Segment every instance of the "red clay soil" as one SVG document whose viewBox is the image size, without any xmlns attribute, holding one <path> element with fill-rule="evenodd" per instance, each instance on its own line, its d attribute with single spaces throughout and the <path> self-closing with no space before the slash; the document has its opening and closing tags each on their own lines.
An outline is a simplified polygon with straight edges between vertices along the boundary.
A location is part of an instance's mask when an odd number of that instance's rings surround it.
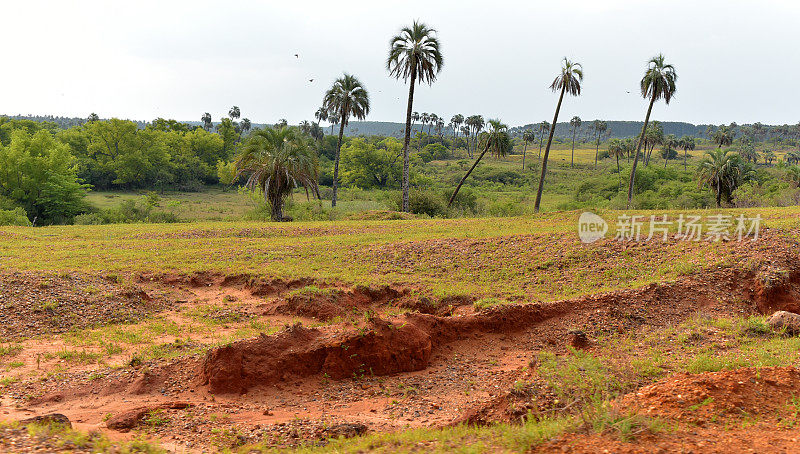
<svg viewBox="0 0 800 454">
<path fill-rule="evenodd" d="M 563 435 L 537 448 L 538 452 L 594 453 L 599 452 L 630 453 L 671 452 L 716 453 L 747 452 L 800 452 L 800 432 L 799 425 L 800 393 L 800 371 L 793 367 L 773 367 L 759 369 L 751 368 L 700 374 L 677 374 L 619 399 L 613 406 L 625 414 L 637 414 L 657 418 L 671 426 L 670 430 L 651 432 L 645 430 L 626 441 L 614 433 L 592 435 L 577 433 Z"/>
<path fill-rule="evenodd" d="M 476 312 L 461 299 L 452 303 L 462 307 L 452 316 L 414 313 L 374 319 L 366 324 L 339 323 L 312 329 L 294 326 L 272 336 L 262 336 L 210 350 L 206 355 L 110 371 L 101 379 L 91 379 L 88 374 L 61 374 L 41 382 L 11 384 L 4 396 L 26 405 L 20 414 L 60 411 L 88 427 L 102 427 L 101 415 L 176 401 L 193 403 L 192 413 L 209 415 L 224 411 L 231 415 L 230 424 L 254 441 L 266 438 L 281 446 L 295 445 L 331 422 L 365 423 L 371 431 L 445 425 L 455 420 L 470 422 L 512 420 L 520 405 L 509 405 L 509 391 L 517 380 L 530 378 L 526 371 L 531 357 L 542 351 L 566 352 L 571 335 L 580 330 L 588 341 L 604 335 L 660 329 L 678 324 L 699 313 L 710 316 L 737 316 L 755 314 L 761 309 L 786 309 L 799 302 L 796 275 L 725 269 L 681 278 L 677 281 L 553 302 L 499 306 Z M 207 273 L 190 276 L 154 276 L 155 286 L 172 282 L 175 287 L 202 288 L 231 286 L 274 297 L 279 306 L 286 291 L 307 285 L 313 281 L 261 281 L 245 275 L 226 277 Z M 394 307 L 411 302 L 399 289 L 344 290 L 359 308 Z M 180 410 L 168 410 L 176 416 L 159 430 L 188 444 L 207 443 L 208 425 L 221 423 L 210 418 L 190 423 L 197 431 L 186 432 Z M 537 394 L 535 398 L 523 396 L 534 406 L 547 405 L 547 398 Z M 780 269 L 793 269 L 782 254 L 774 256 Z M 593 437 L 609 444 L 588 446 L 615 446 L 612 436 Z M 667 399 L 663 406 L 666 416 L 676 411 Z M 768 393 L 772 385 L 759 382 L 759 393 Z M 747 410 L 757 405 L 742 397 L 741 403 Z M 663 385 L 664 394 L 679 384 Z M 567 435 L 571 443 L 584 435 Z M 689 407 L 704 394 L 698 392 Z M 528 408 L 534 412 L 553 408 Z M 711 389 L 706 397 L 718 395 Z"/>
<path fill-rule="evenodd" d="M 618 403 L 620 408 L 646 415 L 701 425 L 718 423 L 728 418 L 754 417 L 759 419 L 770 418 L 790 410 L 789 404 L 792 398 L 797 397 L 800 411 L 800 371 L 792 367 L 771 367 L 758 369 L 748 368 L 712 373 L 694 374 L 682 373 L 641 389 L 620 399 Z"/>
<path fill-rule="evenodd" d="M 256 385 L 267 386 L 294 377 L 323 374 L 333 379 L 339 379 L 366 374 L 379 376 L 424 369 L 428 364 L 431 352 L 431 337 L 412 324 L 397 324 L 376 319 L 371 322 L 369 328 L 359 333 L 350 332 L 329 334 L 317 329 L 307 329 L 297 325 L 276 336 L 263 336 L 215 349 L 209 352 L 203 364 L 201 375 L 202 385 L 208 385 L 211 393 L 242 393 Z"/>
</svg>

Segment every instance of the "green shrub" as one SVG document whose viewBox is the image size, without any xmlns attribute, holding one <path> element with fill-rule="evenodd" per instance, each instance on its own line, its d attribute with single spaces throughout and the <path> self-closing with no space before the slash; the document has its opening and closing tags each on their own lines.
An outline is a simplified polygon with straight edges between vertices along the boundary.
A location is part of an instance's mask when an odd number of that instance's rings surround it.
<svg viewBox="0 0 800 454">
<path fill-rule="evenodd" d="M 30 226 L 31 224 L 27 217 L 26 211 L 22 208 L 18 207 L 10 210 L 0 210 L 0 226 Z"/>
<path fill-rule="evenodd" d="M 440 217 L 447 215 L 447 202 L 442 194 L 428 190 L 424 190 L 412 189 L 409 193 L 409 211 L 415 214 L 424 214 L 433 217 Z M 402 192 L 397 192 L 393 200 L 394 206 L 398 211 L 402 209 Z"/>
</svg>

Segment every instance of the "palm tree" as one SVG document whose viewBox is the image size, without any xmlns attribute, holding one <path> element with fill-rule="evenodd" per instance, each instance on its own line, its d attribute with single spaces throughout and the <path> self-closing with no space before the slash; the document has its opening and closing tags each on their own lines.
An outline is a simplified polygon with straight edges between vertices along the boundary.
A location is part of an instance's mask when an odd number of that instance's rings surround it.
<svg viewBox="0 0 800 454">
<path fill-rule="evenodd" d="M 229 111 L 229 117 L 233 120 L 240 118 L 240 110 L 238 106 L 233 106 Z"/>
<path fill-rule="evenodd" d="M 461 114 L 455 114 L 451 119 L 451 125 L 453 129 L 454 138 L 453 141 L 453 149 L 455 150 L 456 145 L 456 141 L 458 137 L 459 128 L 464 122 L 464 116 Z"/>
<path fill-rule="evenodd" d="M 329 113 L 329 117 L 334 115 L 339 118 L 340 128 L 335 156 L 333 182 L 332 207 L 336 207 L 337 197 L 339 162 L 344 128 L 348 123 L 350 115 L 362 121 L 369 113 L 370 107 L 368 92 L 355 76 L 345 73 L 343 77 L 336 80 L 333 85 L 325 94 L 323 101 L 323 106 Z"/>
<path fill-rule="evenodd" d="M 438 123 L 439 119 L 438 115 L 434 113 L 432 113 L 429 118 L 430 122 L 430 124 L 428 129 L 428 133 L 430 136 L 431 128 L 431 127 Z"/>
<path fill-rule="evenodd" d="M 665 159 L 665 164 L 664 168 L 667 169 L 667 163 L 669 159 L 677 157 L 677 153 L 675 150 L 680 144 L 678 139 L 672 134 L 668 134 L 662 141 L 663 148 L 662 151 L 662 155 Z"/>
<path fill-rule="evenodd" d="M 251 121 L 247 118 L 243 118 L 241 122 L 241 130 L 243 133 L 247 133 L 251 129 L 252 125 Z"/>
<path fill-rule="evenodd" d="M 485 123 L 483 116 L 479 115 L 470 115 L 465 121 L 466 125 L 470 126 L 474 150 L 477 150 L 477 138 L 479 133 L 484 129 Z M 473 157 L 472 150 L 469 145 L 469 140 L 468 143 L 468 154 L 470 158 Z"/>
<path fill-rule="evenodd" d="M 401 29 L 400 33 L 391 39 L 389 54 L 387 60 L 387 69 L 391 75 L 398 79 L 409 81 L 409 92 L 406 116 L 406 129 L 404 141 L 403 154 L 402 211 L 409 212 L 409 188 L 410 156 L 409 152 L 410 130 L 414 93 L 414 87 L 416 82 L 432 84 L 443 67 L 443 59 L 438 38 L 435 30 L 420 22 L 414 21 L 411 27 L 405 27 Z"/>
<path fill-rule="evenodd" d="M 535 140 L 535 136 L 534 132 L 530 130 L 525 130 L 522 136 L 524 144 L 522 164 L 522 169 L 524 172 L 525 165 L 526 150 L 529 142 L 533 142 Z"/>
<path fill-rule="evenodd" d="M 271 206 L 271 220 L 276 221 L 284 221 L 283 208 L 286 198 L 299 185 L 311 190 L 315 196 L 319 197 L 317 185 L 318 177 L 318 163 L 316 154 L 311 148 L 307 138 L 295 127 L 269 128 L 257 129 L 245 143 L 242 154 L 236 162 L 237 178 L 243 174 L 249 174 L 246 184 L 250 189 L 262 191 L 266 201 Z"/>
<path fill-rule="evenodd" d="M 340 121 L 340 117 L 338 113 L 329 113 L 328 118 L 329 123 L 330 121 L 331 134 L 333 133 L 333 129 L 335 125 L 338 125 Z"/>
<path fill-rule="evenodd" d="M 776 159 L 776 157 L 775 153 L 771 150 L 766 150 L 763 155 L 765 160 L 765 164 L 767 165 L 771 165 L 772 161 Z"/>
<path fill-rule="evenodd" d="M 717 144 L 719 149 L 723 146 L 729 146 L 732 144 L 735 137 L 735 131 L 731 128 L 724 125 L 720 125 L 714 132 L 711 137 L 713 143 Z"/>
<path fill-rule="evenodd" d="M 688 153 L 689 150 L 694 150 L 696 146 L 695 139 L 691 136 L 685 135 L 679 139 L 678 144 L 679 142 L 679 147 L 683 149 L 685 153 L 684 158 L 684 170 L 687 171 Z"/>
<path fill-rule="evenodd" d="M 700 184 L 709 186 L 715 191 L 717 208 L 721 206 L 721 199 L 724 194 L 729 201 L 732 193 L 740 184 L 753 178 L 754 172 L 748 163 L 742 161 L 738 154 L 730 153 L 729 150 L 723 150 L 719 148 L 716 150 L 711 150 L 707 151 L 698 169 L 698 176 Z"/>
<path fill-rule="evenodd" d="M 540 123 L 540 127 L 539 129 L 540 133 L 539 138 L 539 149 L 538 153 L 537 158 L 541 158 L 541 154 L 543 145 L 543 141 L 545 133 L 549 130 L 550 125 L 547 121 L 543 121 Z"/>
<path fill-rule="evenodd" d="M 608 141 L 608 151 L 610 156 L 616 157 L 617 169 L 618 167 L 618 174 L 620 171 L 619 157 L 625 153 L 625 149 L 623 143 L 620 139 L 612 139 Z"/>
<path fill-rule="evenodd" d="M 210 113 L 207 112 L 202 115 L 201 120 L 203 124 L 203 128 L 207 131 L 210 131 L 213 127 L 212 118 Z"/>
<path fill-rule="evenodd" d="M 673 66 L 665 63 L 663 54 L 659 54 L 648 62 L 648 68 L 640 83 L 641 95 L 645 98 L 650 97 L 650 101 L 641 134 L 634 155 L 634 160 L 631 172 L 628 191 L 627 204 L 629 209 L 632 200 L 636 169 L 641 148 L 646 132 L 653 106 L 656 100 L 663 98 L 666 104 L 669 104 L 676 91 L 676 85 L 677 75 Z"/>
<path fill-rule="evenodd" d="M 564 57 L 560 75 L 559 74 L 554 80 L 550 87 L 554 92 L 561 90 L 553 121 L 550 127 L 547 146 L 546 146 L 542 164 L 542 168 L 535 204 L 535 212 L 539 213 L 541 199 L 547 167 L 547 163 L 552 142 L 555 127 L 557 123 L 559 113 L 565 92 L 575 96 L 579 96 L 581 91 L 581 84 L 583 77 L 582 64 L 573 62 Z"/>
<path fill-rule="evenodd" d="M 601 141 L 601 136 L 607 131 L 608 127 L 607 122 L 599 120 L 595 120 L 590 127 L 597 133 L 596 142 L 596 152 L 595 163 L 594 168 L 596 169 L 598 161 L 599 155 L 599 148 Z"/>
<path fill-rule="evenodd" d="M 421 115 L 417 112 L 413 112 L 412 115 L 412 123 L 411 127 L 413 131 L 413 129 L 414 123 L 420 121 L 421 117 Z"/>
<path fill-rule="evenodd" d="M 318 123 L 321 122 L 326 121 L 328 118 L 328 112 L 324 107 L 320 107 L 315 113 L 314 116 Z"/>
<path fill-rule="evenodd" d="M 487 133 L 483 134 L 481 140 L 483 144 L 484 148 L 482 152 L 477 158 L 474 163 L 461 180 L 449 200 L 448 207 L 451 206 L 464 182 L 475 168 L 487 152 L 491 150 L 491 154 L 496 157 L 504 157 L 511 152 L 513 148 L 513 144 L 511 139 L 507 132 L 507 126 L 498 120 L 489 120 L 489 129 Z"/>
<path fill-rule="evenodd" d="M 663 144 L 664 136 L 663 127 L 659 121 L 653 121 L 647 128 L 645 134 L 643 146 L 644 146 L 645 164 L 649 166 L 650 161 L 653 151 L 657 145 Z"/>
<path fill-rule="evenodd" d="M 575 137 L 577 129 L 581 126 L 582 122 L 579 116 L 575 116 L 570 120 L 570 124 L 573 130 L 572 139 L 572 143 L 571 164 L 571 168 L 575 167 L 574 166 L 574 159 Z"/>
</svg>

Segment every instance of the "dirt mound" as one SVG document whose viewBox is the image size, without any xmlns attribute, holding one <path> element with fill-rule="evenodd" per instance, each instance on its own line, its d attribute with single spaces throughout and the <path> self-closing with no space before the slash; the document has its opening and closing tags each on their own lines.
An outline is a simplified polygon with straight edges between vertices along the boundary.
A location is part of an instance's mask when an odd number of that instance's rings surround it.
<svg viewBox="0 0 800 454">
<path fill-rule="evenodd" d="M 267 311 L 265 315 L 272 313 L 295 315 L 313 318 L 324 321 L 330 320 L 336 317 L 341 317 L 354 312 L 362 312 L 381 305 L 390 304 L 395 300 L 403 297 L 408 293 L 408 289 L 397 289 L 387 286 L 376 288 L 358 286 L 350 290 L 345 290 L 337 288 L 324 288 L 306 292 L 298 292 L 291 295 L 282 303 L 276 307 Z"/>
<path fill-rule="evenodd" d="M 43 334 L 63 333 L 71 330 L 92 327 L 112 323 L 127 323 L 139 321 L 149 314 L 163 308 L 163 302 L 155 301 L 139 288 L 127 285 L 120 285 L 116 277 L 87 276 L 72 274 L 46 275 L 31 273 L 14 272 L 10 273 L 0 273 L 0 338 L 16 340 Z"/>
<path fill-rule="evenodd" d="M 306 376 L 314 374 L 324 374 L 335 379 L 366 374 L 379 376 L 402 372 L 421 370 L 427 366 L 431 351 L 431 344 L 429 336 L 412 324 L 398 324 L 376 319 L 371 322 L 369 327 L 356 332 L 351 331 L 331 334 L 320 330 L 295 327 L 275 336 L 264 336 L 218 348 L 209 352 L 202 366 L 201 380 L 214 393 L 242 393 L 254 385 L 269 385 L 285 379 L 289 376 Z"/>
<path fill-rule="evenodd" d="M 650 416 L 654 416 L 702 425 L 731 417 L 754 416 L 774 417 L 788 411 L 793 397 L 800 395 L 800 371 L 792 367 L 748 368 L 712 373 L 694 374 L 682 373 L 641 389 L 620 399 L 618 403 L 620 407 Z"/>
</svg>

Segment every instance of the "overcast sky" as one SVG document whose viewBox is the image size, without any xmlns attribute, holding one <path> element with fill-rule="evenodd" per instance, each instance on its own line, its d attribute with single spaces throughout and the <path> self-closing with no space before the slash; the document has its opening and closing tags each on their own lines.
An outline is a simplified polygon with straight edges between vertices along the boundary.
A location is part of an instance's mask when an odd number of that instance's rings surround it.
<svg viewBox="0 0 800 454">
<path fill-rule="evenodd" d="M 438 30 L 446 63 L 435 85 L 417 90 L 414 111 L 434 112 L 448 119 L 455 113 L 480 114 L 516 125 L 552 119 L 556 96 L 548 88 L 565 55 L 583 64 L 585 72 L 582 97 L 566 99 L 560 118 L 642 120 L 646 107 L 637 90 L 648 58 L 662 51 L 679 75 L 677 96 L 669 106 L 659 103 L 653 113 L 653 119 L 699 123 L 797 123 L 800 119 L 800 3 L 792 0 L 662 1 L 604 0 L 552 1 L 309 1 L 55 1 L 5 1 L 0 9 L 0 36 L 3 46 L 0 74 L 0 114 L 49 114 L 85 117 L 93 111 L 105 117 L 151 120 L 157 116 L 196 121 L 208 110 L 216 122 L 234 104 L 255 123 L 312 119 L 326 89 L 344 70 L 358 76 L 370 91 L 372 107 L 368 120 L 404 122 L 407 85 L 389 77 L 384 67 L 390 36 L 417 18 Z"/>
</svg>

